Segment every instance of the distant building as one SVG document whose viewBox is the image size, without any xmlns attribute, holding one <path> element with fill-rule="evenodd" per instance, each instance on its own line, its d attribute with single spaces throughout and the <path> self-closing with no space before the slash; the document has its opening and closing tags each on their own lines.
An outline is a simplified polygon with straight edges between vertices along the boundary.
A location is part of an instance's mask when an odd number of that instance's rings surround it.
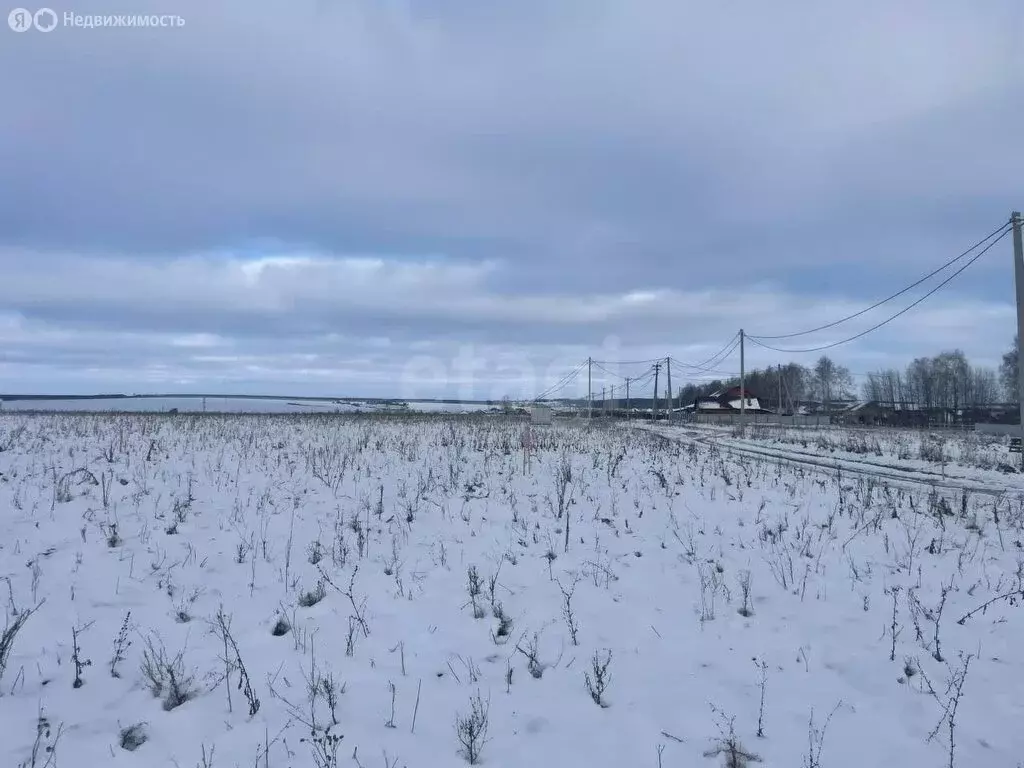
<svg viewBox="0 0 1024 768">
<path fill-rule="evenodd" d="M 961 413 L 964 422 L 975 423 L 1019 424 L 1019 406 L 1015 403 L 998 403 L 985 406 L 964 409 Z"/>
<path fill-rule="evenodd" d="M 1015 405 L 995 404 L 981 407 L 957 409 L 929 406 L 920 403 L 873 401 L 868 400 L 846 405 L 836 417 L 839 422 L 846 424 L 912 427 L 925 427 L 931 425 L 945 425 L 983 423 L 1012 423 L 1016 420 L 1017 412 Z"/>
<path fill-rule="evenodd" d="M 697 413 L 739 413 L 743 410 L 752 413 L 769 413 L 761 405 L 758 397 L 747 387 L 745 391 L 745 409 L 743 406 L 744 392 L 738 385 L 726 389 L 720 390 L 710 395 L 696 398 L 693 405 L 693 410 Z"/>
</svg>

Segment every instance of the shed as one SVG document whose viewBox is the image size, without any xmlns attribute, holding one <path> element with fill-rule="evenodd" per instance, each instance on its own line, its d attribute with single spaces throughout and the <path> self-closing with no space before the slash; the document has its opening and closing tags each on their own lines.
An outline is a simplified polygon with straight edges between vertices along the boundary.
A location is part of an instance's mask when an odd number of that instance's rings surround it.
<svg viewBox="0 0 1024 768">
<path fill-rule="evenodd" d="M 552 422 L 553 412 L 551 407 L 543 405 L 533 405 L 530 410 L 531 424 L 550 425 Z"/>
</svg>

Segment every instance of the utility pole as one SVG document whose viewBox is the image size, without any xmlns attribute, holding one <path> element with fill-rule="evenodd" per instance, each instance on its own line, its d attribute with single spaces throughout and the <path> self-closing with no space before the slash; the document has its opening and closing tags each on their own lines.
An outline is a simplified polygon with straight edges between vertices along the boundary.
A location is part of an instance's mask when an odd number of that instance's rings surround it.
<svg viewBox="0 0 1024 768">
<path fill-rule="evenodd" d="M 588 420 L 592 419 L 593 402 L 592 377 L 592 358 L 588 356 Z"/>
<path fill-rule="evenodd" d="M 602 416 L 606 415 L 607 409 L 607 403 L 605 397 L 605 387 L 602 387 L 601 394 L 601 410 Z"/>
<path fill-rule="evenodd" d="M 1018 390 L 1020 421 L 1020 437 L 1024 440 L 1024 357 L 1020 353 L 1020 346 L 1024 341 L 1024 244 L 1022 244 L 1022 221 L 1020 212 L 1015 211 L 1010 215 L 1013 229 L 1013 238 L 1018 334 Z M 1022 469 L 1024 467 L 1024 450 L 1021 454 Z"/>
<path fill-rule="evenodd" d="M 627 422 L 630 418 L 630 378 L 626 378 L 626 416 Z"/>
<path fill-rule="evenodd" d="M 652 423 L 656 422 L 657 417 L 658 385 L 658 378 L 661 365 L 659 362 L 653 365 L 655 374 L 654 381 L 654 390 L 652 402 Z"/>
<path fill-rule="evenodd" d="M 666 360 L 667 380 L 667 390 L 669 407 L 667 420 L 670 426 L 672 423 L 674 407 L 674 394 L 672 389 L 671 370 L 670 362 L 671 358 L 667 356 Z"/>
<path fill-rule="evenodd" d="M 741 417 L 741 425 L 745 425 L 746 400 L 745 381 L 745 355 L 744 330 L 740 329 L 739 333 L 740 341 L 740 373 Z"/>
<path fill-rule="evenodd" d="M 614 419 L 616 409 L 615 392 L 616 386 L 612 384 L 611 388 L 611 392 L 610 396 L 611 402 L 611 415 Z"/>
<path fill-rule="evenodd" d="M 782 367 L 781 362 L 778 366 L 778 412 L 781 417 L 783 409 L 783 399 L 782 395 L 783 391 L 782 378 Z"/>
</svg>

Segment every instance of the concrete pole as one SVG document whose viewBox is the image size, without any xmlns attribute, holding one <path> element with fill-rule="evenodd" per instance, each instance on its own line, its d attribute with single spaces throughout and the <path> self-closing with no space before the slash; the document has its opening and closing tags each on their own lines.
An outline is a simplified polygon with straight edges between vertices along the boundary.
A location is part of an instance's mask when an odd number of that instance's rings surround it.
<svg viewBox="0 0 1024 768">
<path fill-rule="evenodd" d="M 671 358 L 667 356 L 666 360 L 667 380 L 668 409 L 667 424 L 672 425 L 674 406 L 674 393 L 672 389 L 671 370 Z"/>
<path fill-rule="evenodd" d="M 1020 346 L 1024 341 L 1024 244 L 1022 244 L 1022 221 L 1020 212 L 1014 211 L 1011 215 L 1013 231 L 1014 266 L 1016 294 L 1017 326 L 1018 336 L 1018 389 L 1020 424 L 1020 436 L 1024 441 L 1024 356 L 1020 352 Z M 1021 464 L 1024 469 L 1024 451 L 1021 451 Z"/>
<path fill-rule="evenodd" d="M 653 365 L 655 375 L 654 378 L 654 389 L 652 403 L 652 424 L 656 423 L 658 410 L 658 378 L 661 365 L 659 362 Z"/>
<path fill-rule="evenodd" d="M 782 382 L 782 367 L 781 362 L 778 366 L 778 412 L 780 415 L 783 413 Z"/>
<path fill-rule="evenodd" d="M 588 420 L 592 419 L 593 402 L 592 379 L 592 358 L 588 357 Z"/>
<path fill-rule="evenodd" d="M 740 378 L 741 412 L 741 424 L 745 425 L 746 398 L 745 383 L 745 353 L 744 330 L 740 329 L 739 333 L 740 337 Z"/>
</svg>

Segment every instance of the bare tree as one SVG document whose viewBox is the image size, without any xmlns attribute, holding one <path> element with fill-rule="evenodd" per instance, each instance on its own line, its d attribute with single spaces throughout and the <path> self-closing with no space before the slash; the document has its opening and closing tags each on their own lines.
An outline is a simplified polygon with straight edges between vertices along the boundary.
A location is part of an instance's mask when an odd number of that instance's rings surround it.
<svg viewBox="0 0 1024 768">
<path fill-rule="evenodd" d="M 1000 396 L 998 379 L 995 371 L 991 369 L 982 367 L 975 367 L 972 372 L 972 386 L 971 393 L 967 401 L 968 405 L 974 407 L 988 406 L 998 401 Z"/>
<path fill-rule="evenodd" d="M 823 355 L 816 362 L 813 371 L 813 382 L 815 393 L 821 400 L 826 409 L 830 403 L 837 399 L 842 399 L 850 396 L 852 389 L 852 376 L 847 368 L 836 363 L 828 356 Z"/>
<path fill-rule="evenodd" d="M 1000 381 L 1007 399 L 1012 402 L 1016 402 L 1019 396 L 1018 387 L 1018 372 L 1019 338 L 1015 335 L 1010 349 L 1003 355 L 999 373 Z"/>
<path fill-rule="evenodd" d="M 932 362 L 930 358 L 923 357 L 914 359 L 907 369 L 907 390 L 905 394 L 907 399 L 914 404 L 922 406 L 927 409 L 934 407 L 935 396 L 934 391 L 934 382 Z"/>
</svg>

